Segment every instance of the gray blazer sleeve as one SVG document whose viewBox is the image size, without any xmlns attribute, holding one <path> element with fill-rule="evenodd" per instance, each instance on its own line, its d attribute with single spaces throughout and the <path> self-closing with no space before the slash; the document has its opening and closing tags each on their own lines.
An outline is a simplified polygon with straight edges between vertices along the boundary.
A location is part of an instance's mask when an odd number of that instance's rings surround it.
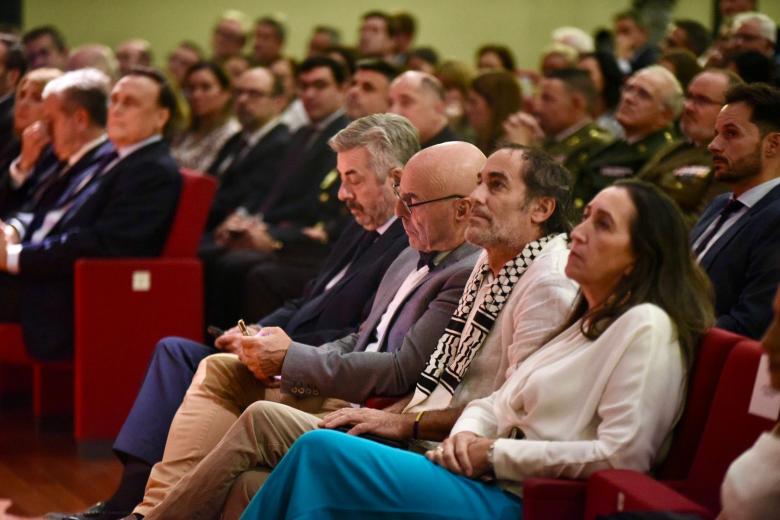
<svg viewBox="0 0 780 520">
<path fill-rule="evenodd" d="M 404 395 L 412 389 L 436 345 L 458 303 L 474 263 L 472 258 L 472 262 L 460 262 L 451 266 L 422 286 L 409 298 L 399 311 L 391 328 L 399 326 L 408 328 L 400 347 L 390 352 L 353 352 L 358 335 L 353 334 L 339 340 L 317 347 L 293 343 L 287 353 L 282 370 L 282 390 L 297 396 L 319 395 L 338 398 L 360 404 L 371 395 L 396 396 Z M 403 319 L 405 314 L 420 316 L 411 322 Z M 420 297 L 419 291 L 425 291 L 425 297 Z"/>
</svg>

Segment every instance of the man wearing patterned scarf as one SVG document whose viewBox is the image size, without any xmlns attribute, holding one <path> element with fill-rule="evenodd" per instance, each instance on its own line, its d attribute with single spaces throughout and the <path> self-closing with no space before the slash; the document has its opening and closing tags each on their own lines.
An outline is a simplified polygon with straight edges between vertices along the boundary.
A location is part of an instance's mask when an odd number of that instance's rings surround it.
<svg viewBox="0 0 780 520">
<path fill-rule="evenodd" d="M 563 274 L 568 255 L 567 230 L 568 172 L 541 151 L 515 146 L 500 149 L 490 156 L 478 174 L 478 185 L 466 199 L 472 205 L 465 236 L 469 242 L 483 248 L 454 312 L 434 348 L 413 392 L 384 410 L 349 407 L 333 412 L 322 418 L 283 404 L 263 400 L 250 405 L 210 454 L 171 490 L 163 503 L 148 519 L 166 516 L 162 513 L 197 511 L 214 517 L 223 505 L 228 517 L 242 510 L 295 439 L 307 431 L 321 427 L 345 427 L 353 434 L 371 434 L 405 444 L 411 440 L 411 449 L 424 449 L 430 442 L 444 439 L 467 402 L 488 395 L 501 385 L 508 374 L 563 324 L 576 294 L 576 285 Z M 412 245 L 422 232 L 409 222 L 417 202 L 406 197 L 415 190 L 404 175 L 396 189 L 401 200 L 395 211 L 403 218 Z"/>
</svg>

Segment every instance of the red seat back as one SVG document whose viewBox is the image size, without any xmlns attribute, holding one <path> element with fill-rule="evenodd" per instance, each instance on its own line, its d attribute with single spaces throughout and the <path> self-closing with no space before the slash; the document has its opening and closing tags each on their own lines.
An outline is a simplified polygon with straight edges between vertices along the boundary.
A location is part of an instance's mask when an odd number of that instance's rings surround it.
<svg viewBox="0 0 780 520">
<path fill-rule="evenodd" d="M 722 371 L 731 350 L 738 342 L 744 340 L 744 337 L 718 328 L 712 328 L 702 337 L 688 381 L 687 397 L 684 412 L 675 430 L 672 444 L 664 463 L 657 471 L 657 477 L 663 480 L 681 480 L 687 477 L 699 444 Z"/>
<path fill-rule="evenodd" d="M 182 169 L 182 190 L 177 209 L 162 255 L 167 258 L 192 258 L 196 255 L 211 204 L 217 188 L 217 182 L 213 177 L 187 169 Z"/>
<path fill-rule="evenodd" d="M 768 430 L 775 421 L 750 414 L 748 410 L 753 391 L 760 359 L 763 351 L 759 343 L 753 340 L 744 339 L 731 350 L 722 373 L 699 446 L 688 477 L 681 487 L 683 493 L 713 511 L 720 511 L 720 487 L 726 471 L 731 462 L 750 447 L 762 432 Z"/>
</svg>

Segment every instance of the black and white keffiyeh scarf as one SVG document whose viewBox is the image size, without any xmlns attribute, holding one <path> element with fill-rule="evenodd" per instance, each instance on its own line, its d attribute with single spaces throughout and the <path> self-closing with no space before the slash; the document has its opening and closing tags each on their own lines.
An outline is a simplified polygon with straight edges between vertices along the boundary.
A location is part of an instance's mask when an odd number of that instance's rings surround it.
<svg viewBox="0 0 780 520">
<path fill-rule="evenodd" d="M 538 240 L 529 242 L 517 256 L 505 264 L 496 277 L 492 280 L 485 297 L 474 314 L 473 319 L 469 320 L 479 290 L 489 271 L 487 259 L 482 262 L 477 271 L 467 285 L 456 309 L 447 325 L 416 386 L 414 394 L 406 409 L 414 406 L 427 399 L 439 385 L 446 391 L 447 397 L 451 398 L 462 379 L 468 367 L 495 323 L 497 317 L 519 279 L 548 243 L 558 235 L 552 234 Z M 435 403 L 445 407 L 450 403 Z"/>
</svg>

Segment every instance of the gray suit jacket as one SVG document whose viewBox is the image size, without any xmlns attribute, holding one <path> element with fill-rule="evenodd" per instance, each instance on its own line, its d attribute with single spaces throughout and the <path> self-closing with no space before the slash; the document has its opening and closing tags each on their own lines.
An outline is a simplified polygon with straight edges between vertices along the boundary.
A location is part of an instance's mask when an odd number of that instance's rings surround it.
<svg viewBox="0 0 780 520">
<path fill-rule="evenodd" d="M 366 352 L 364 348 L 374 340 L 374 332 L 382 316 L 406 277 L 416 268 L 419 253 L 411 248 L 405 249 L 388 269 L 379 287 L 369 316 L 361 325 L 359 331 L 335 341 L 316 346 L 293 342 L 286 355 L 282 369 L 282 390 L 298 397 L 320 396 L 337 398 L 360 403 L 371 395 L 398 396 L 408 393 L 413 387 L 433 351 L 461 296 L 466 282 L 481 251 L 473 245 L 464 243 L 448 255 L 410 291 L 394 314 L 377 352 Z"/>
</svg>

